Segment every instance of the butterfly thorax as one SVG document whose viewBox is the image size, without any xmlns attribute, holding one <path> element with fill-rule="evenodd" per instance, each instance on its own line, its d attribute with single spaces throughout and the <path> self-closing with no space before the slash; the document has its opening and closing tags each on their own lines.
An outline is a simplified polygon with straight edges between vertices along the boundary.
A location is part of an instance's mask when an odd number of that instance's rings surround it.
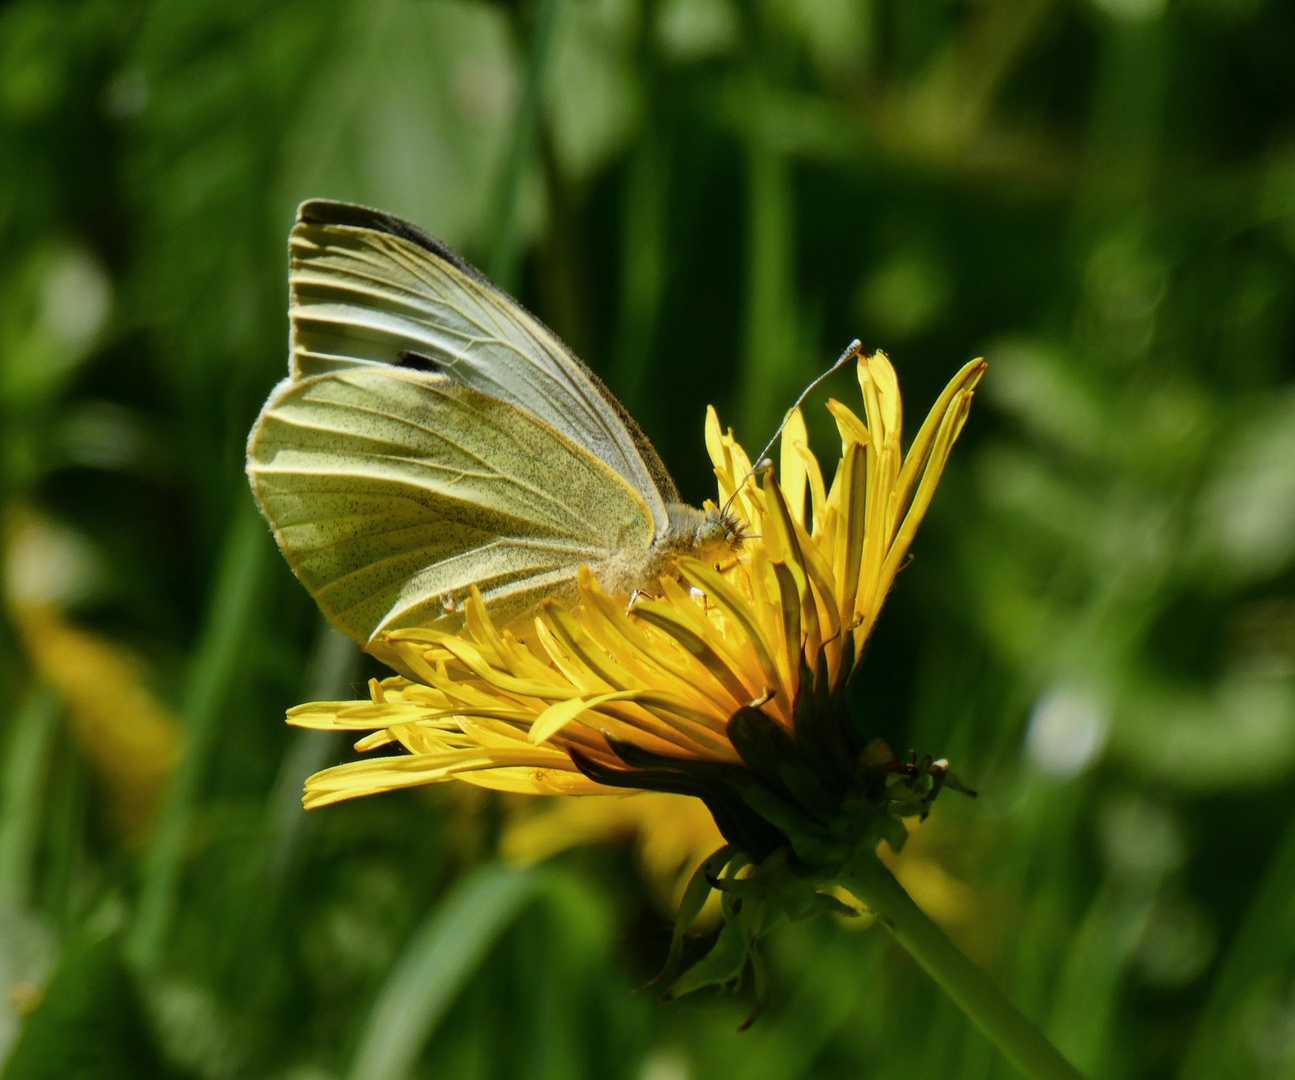
<svg viewBox="0 0 1295 1080">
<path fill-rule="evenodd" d="M 671 503 L 667 505 L 668 527 L 653 541 L 652 550 L 660 558 L 673 562 L 684 557 L 693 557 L 705 562 L 718 562 L 736 553 L 744 538 L 742 523 L 733 515 L 712 505 L 703 511 L 685 504 Z"/>
<path fill-rule="evenodd" d="M 722 564 L 737 553 L 744 539 L 742 523 L 731 514 L 714 507 L 702 510 L 680 503 L 667 504 L 668 524 L 654 539 L 646 553 L 619 552 L 595 572 L 603 588 L 614 595 L 629 596 L 638 592 L 656 594 L 660 578 L 675 575 L 680 560 L 691 557 L 710 564 Z"/>
</svg>

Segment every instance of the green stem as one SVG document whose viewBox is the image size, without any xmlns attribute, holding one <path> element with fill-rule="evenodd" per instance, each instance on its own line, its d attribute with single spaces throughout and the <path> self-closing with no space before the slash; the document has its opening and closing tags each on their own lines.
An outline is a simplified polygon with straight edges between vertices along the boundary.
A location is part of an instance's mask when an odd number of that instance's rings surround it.
<svg viewBox="0 0 1295 1080">
<path fill-rule="evenodd" d="M 971 963 L 923 911 L 874 855 L 869 854 L 842 873 L 841 883 L 867 905 L 894 937 L 1004 1055 L 1030 1080 L 1082 1080 L 1082 1075 L 1002 993 L 984 972 Z"/>
</svg>

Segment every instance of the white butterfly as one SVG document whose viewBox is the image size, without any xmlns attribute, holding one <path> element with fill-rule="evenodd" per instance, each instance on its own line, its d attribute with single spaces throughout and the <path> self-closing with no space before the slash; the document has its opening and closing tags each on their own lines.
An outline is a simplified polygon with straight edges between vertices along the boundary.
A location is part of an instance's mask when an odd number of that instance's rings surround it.
<svg viewBox="0 0 1295 1080">
<path fill-rule="evenodd" d="M 301 205 L 290 239 L 290 375 L 273 390 L 248 438 L 247 472 L 258 503 L 290 565 L 332 623 L 364 646 L 391 628 L 456 622 L 471 585 L 478 586 L 495 620 L 505 623 L 533 611 L 545 597 L 574 595 L 577 569 L 585 563 L 609 592 L 622 596 L 648 590 L 685 555 L 715 561 L 736 550 L 742 539 L 739 523 L 727 513 L 684 506 L 656 451 L 608 388 L 529 312 L 425 231 L 391 215 L 354 205 L 314 199 Z"/>
</svg>

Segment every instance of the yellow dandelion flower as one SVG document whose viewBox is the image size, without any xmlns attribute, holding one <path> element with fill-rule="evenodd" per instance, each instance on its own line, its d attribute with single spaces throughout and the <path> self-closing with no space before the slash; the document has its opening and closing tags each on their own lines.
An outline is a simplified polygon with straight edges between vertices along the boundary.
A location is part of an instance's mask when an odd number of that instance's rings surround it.
<svg viewBox="0 0 1295 1080">
<path fill-rule="evenodd" d="M 758 759 L 785 749 L 807 768 L 830 801 L 849 795 L 861 755 L 884 771 L 908 771 L 851 728 L 838 695 L 860 656 L 965 420 L 984 362 L 968 363 L 945 388 L 905 454 L 901 446 L 902 411 L 896 373 L 883 353 L 857 359 L 864 417 L 834 399 L 828 404 L 841 438 L 841 455 L 829 486 L 810 448 L 802 415 L 794 410 L 781 434 L 778 470 L 759 468 L 756 483 L 747 453 L 708 411 L 705 439 L 718 481 L 718 497 L 744 524 L 745 539 L 733 564 L 717 567 L 686 559 L 654 596 L 639 595 L 629 603 L 606 594 L 588 571 L 581 574 L 578 606 L 549 602 L 524 626 L 498 627 L 477 595 L 466 600 L 462 630 L 400 629 L 384 637 L 407 674 L 371 682 L 368 702 L 315 702 L 290 710 L 290 723 L 306 727 L 369 731 L 355 746 L 363 752 L 396 746 L 406 751 L 340 765 L 309 778 L 304 802 L 311 807 L 370 793 L 456 779 L 503 791 L 554 794 L 603 794 L 626 787 L 694 794 L 706 801 L 726 837 L 758 858 L 781 843 L 778 824 L 751 811 L 742 775 L 770 771 Z M 769 776 L 777 790 L 795 781 Z"/>
</svg>

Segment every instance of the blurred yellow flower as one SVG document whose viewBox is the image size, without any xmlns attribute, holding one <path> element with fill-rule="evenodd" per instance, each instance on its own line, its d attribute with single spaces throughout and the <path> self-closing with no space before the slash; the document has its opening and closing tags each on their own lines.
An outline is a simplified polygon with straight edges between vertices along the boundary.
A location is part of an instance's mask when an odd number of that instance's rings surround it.
<svg viewBox="0 0 1295 1080">
<path fill-rule="evenodd" d="M 633 840 L 637 861 L 655 901 L 670 914 L 678 910 L 686 884 L 706 858 L 724 843 L 709 810 L 697 799 L 659 792 L 632 792 L 618 797 L 595 799 L 571 797 L 516 800 L 500 839 L 500 854 L 511 862 L 529 865 L 568 849 L 590 844 Z M 713 925 L 720 915 L 716 898 L 702 915 L 702 921 Z"/>
<path fill-rule="evenodd" d="M 74 732 L 101 787 L 110 822 L 129 846 L 142 845 L 148 838 L 159 797 L 179 756 L 182 736 L 179 721 L 150 689 L 144 665 L 119 644 L 72 623 L 61 613 L 59 580 L 67 571 L 54 563 L 66 554 L 58 530 L 36 512 L 10 509 L 6 531 L 6 599 L 34 670 L 59 694 Z"/>
</svg>

